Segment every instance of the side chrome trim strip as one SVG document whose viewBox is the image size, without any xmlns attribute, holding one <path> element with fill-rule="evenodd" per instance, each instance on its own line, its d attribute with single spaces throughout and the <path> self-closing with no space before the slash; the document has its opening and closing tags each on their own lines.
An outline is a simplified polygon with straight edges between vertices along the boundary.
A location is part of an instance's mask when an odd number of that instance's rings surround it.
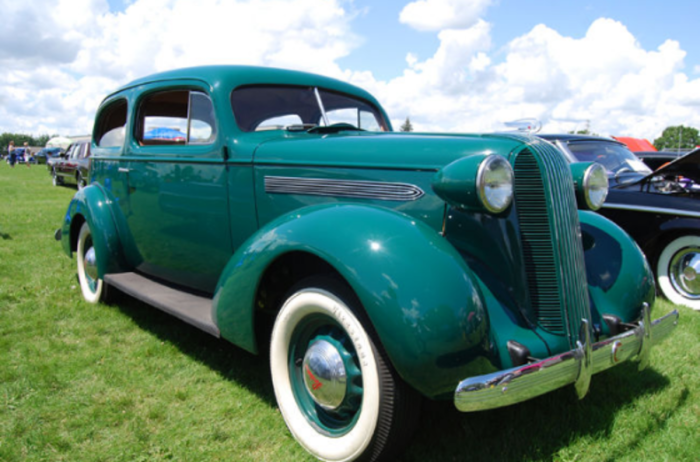
<svg viewBox="0 0 700 462">
<path fill-rule="evenodd" d="M 700 218 L 700 213 L 677 209 L 642 206 L 624 204 L 608 203 L 604 203 L 603 208 L 635 211 L 655 213 L 670 215 L 676 215 L 696 218 Z"/>
<path fill-rule="evenodd" d="M 339 180 L 316 178 L 265 176 L 265 192 L 272 194 L 288 194 L 355 198 L 392 201 L 414 201 L 420 198 L 425 194 L 423 190 L 417 186 L 404 183 L 394 183 L 352 180 Z"/>
</svg>

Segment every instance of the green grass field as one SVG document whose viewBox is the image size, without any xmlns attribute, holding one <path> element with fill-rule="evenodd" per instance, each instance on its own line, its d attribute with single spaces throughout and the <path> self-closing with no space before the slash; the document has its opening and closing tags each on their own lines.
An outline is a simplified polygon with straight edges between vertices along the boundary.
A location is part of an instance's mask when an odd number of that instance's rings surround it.
<svg viewBox="0 0 700 462">
<path fill-rule="evenodd" d="M 45 166 L 10 168 L 2 161 L 0 171 L 0 461 L 301 461 L 312 460 L 292 439 L 276 407 L 266 357 L 256 357 L 125 296 L 114 305 L 83 303 L 75 275 L 75 260 L 68 259 L 53 236 L 76 189 L 52 186 Z M 407 445 L 402 461 L 679 461 L 700 461 L 700 313 L 681 307 L 681 323 L 673 336 L 653 352 L 652 367 L 640 373 L 632 362 L 593 377 L 590 394 L 579 402 L 572 386 L 520 405 L 489 412 L 461 414 L 448 402 L 425 402 L 420 429 Z M 662 299 L 655 306 L 653 318 L 674 308 Z"/>
</svg>

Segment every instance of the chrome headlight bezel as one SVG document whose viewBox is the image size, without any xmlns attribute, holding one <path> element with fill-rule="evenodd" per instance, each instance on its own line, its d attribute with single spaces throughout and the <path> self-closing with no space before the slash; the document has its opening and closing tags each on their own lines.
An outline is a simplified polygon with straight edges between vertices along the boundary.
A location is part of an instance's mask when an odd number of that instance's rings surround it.
<svg viewBox="0 0 700 462">
<path fill-rule="evenodd" d="M 479 166 L 476 177 L 476 187 L 480 201 L 484 208 L 489 212 L 495 214 L 500 214 L 509 208 L 513 201 L 514 181 L 514 173 L 511 165 L 503 156 L 497 155 L 489 155 L 483 159 Z"/>
<path fill-rule="evenodd" d="M 598 163 L 592 163 L 585 171 L 583 177 L 583 189 L 585 201 L 588 208 L 595 211 L 600 209 L 603 205 L 607 197 L 609 189 L 609 183 L 607 173 L 605 167 Z"/>
</svg>

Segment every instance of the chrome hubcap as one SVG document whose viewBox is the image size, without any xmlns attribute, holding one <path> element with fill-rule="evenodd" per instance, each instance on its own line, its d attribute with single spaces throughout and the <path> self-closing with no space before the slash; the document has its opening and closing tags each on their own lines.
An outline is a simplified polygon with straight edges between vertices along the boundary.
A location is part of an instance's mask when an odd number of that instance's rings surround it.
<svg viewBox="0 0 700 462">
<path fill-rule="evenodd" d="M 325 340 L 316 340 L 306 352 L 303 362 L 303 369 L 304 383 L 309 394 L 317 405 L 327 410 L 337 409 L 343 402 L 346 396 L 347 388 L 347 375 L 342 356 L 335 346 Z"/>
<path fill-rule="evenodd" d="M 683 296 L 690 299 L 700 299 L 700 248 L 696 247 L 689 247 L 680 250 L 671 260 L 669 270 L 670 277 L 673 287 Z"/>
<path fill-rule="evenodd" d="M 98 280 L 98 276 L 96 262 L 96 256 L 95 252 L 94 247 L 90 247 L 85 253 L 84 258 L 84 269 L 87 276 L 94 280 Z"/>
</svg>

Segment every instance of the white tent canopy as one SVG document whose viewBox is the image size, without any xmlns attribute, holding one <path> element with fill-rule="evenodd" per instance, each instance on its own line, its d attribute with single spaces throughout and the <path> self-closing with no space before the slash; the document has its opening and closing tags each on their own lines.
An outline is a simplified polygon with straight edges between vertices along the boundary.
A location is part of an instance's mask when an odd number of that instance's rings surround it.
<svg viewBox="0 0 700 462">
<path fill-rule="evenodd" d="M 46 147 L 59 147 L 65 149 L 72 143 L 72 140 L 68 138 L 64 137 L 56 137 L 52 138 L 47 142 Z"/>
</svg>

